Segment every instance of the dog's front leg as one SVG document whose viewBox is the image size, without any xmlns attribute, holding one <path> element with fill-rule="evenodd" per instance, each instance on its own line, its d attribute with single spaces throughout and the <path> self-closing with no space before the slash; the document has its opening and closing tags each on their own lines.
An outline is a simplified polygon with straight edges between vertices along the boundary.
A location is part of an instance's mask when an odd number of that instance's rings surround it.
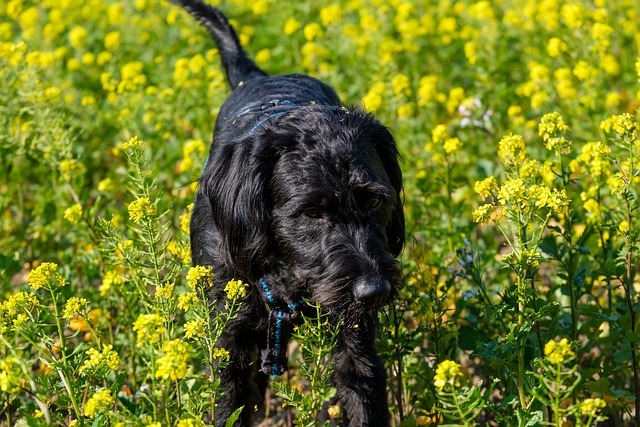
<svg viewBox="0 0 640 427">
<path fill-rule="evenodd" d="M 244 305 L 237 317 L 229 322 L 217 344 L 228 351 L 230 363 L 224 367 L 219 377 L 222 395 L 217 400 L 217 410 L 215 423 L 216 427 L 223 427 L 229 417 L 237 409 L 244 406 L 240 417 L 233 427 L 248 427 L 252 425 L 252 420 L 256 414 L 256 409 L 262 409 L 267 377 L 257 371 L 257 334 L 266 335 L 266 330 L 260 325 L 255 325 L 249 330 L 247 326 L 248 307 Z"/>
<path fill-rule="evenodd" d="M 387 400 L 386 379 L 386 373 L 381 359 L 375 350 L 375 333 L 376 325 L 375 314 L 369 314 L 361 322 L 352 326 L 344 326 L 339 334 L 337 347 L 334 351 L 334 373 L 333 377 L 337 390 L 337 397 L 341 404 L 343 425 L 351 427 L 388 427 L 390 423 L 390 417 Z"/>
</svg>

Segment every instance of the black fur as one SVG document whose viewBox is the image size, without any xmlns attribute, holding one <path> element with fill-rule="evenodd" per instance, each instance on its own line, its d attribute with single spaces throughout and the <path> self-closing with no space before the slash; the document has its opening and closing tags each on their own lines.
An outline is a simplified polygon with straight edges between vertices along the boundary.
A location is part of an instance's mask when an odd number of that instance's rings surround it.
<svg viewBox="0 0 640 427">
<path fill-rule="evenodd" d="M 249 59 L 239 43 L 237 35 L 222 13 L 199 0 L 174 0 L 205 25 L 216 41 L 233 91 L 222 107 L 215 125 L 213 142 L 197 195 L 191 222 L 191 244 L 194 265 L 211 265 L 215 273 L 214 298 L 223 299 L 223 289 L 228 280 L 235 278 L 252 284 L 238 316 L 228 326 L 218 344 L 230 352 L 232 364 L 222 372 L 221 382 L 226 394 L 218 402 L 217 425 L 221 426 L 234 409 L 245 405 L 239 425 L 250 426 L 255 405 L 260 407 L 268 381 L 267 376 L 259 372 L 258 350 L 265 349 L 269 312 L 255 284 L 263 277 L 277 294 L 291 299 L 306 297 L 318 302 L 334 316 L 343 316 L 343 325 L 334 354 L 334 379 L 342 409 L 342 424 L 350 426 L 388 426 L 390 422 L 384 366 L 375 349 L 376 310 L 393 299 L 401 281 L 396 257 L 402 249 L 404 241 L 404 221 L 401 199 L 401 177 L 396 146 L 391 133 L 372 116 L 354 108 L 343 107 L 332 88 L 306 75 L 268 76 Z"/>
</svg>

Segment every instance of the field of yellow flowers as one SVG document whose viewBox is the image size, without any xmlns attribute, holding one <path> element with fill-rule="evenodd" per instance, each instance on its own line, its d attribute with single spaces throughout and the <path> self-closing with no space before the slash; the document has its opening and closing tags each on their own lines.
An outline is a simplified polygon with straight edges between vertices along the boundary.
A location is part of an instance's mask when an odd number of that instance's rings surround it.
<svg viewBox="0 0 640 427">
<path fill-rule="evenodd" d="M 351 0 L 319 1 L 229 0 L 220 6 L 233 20 L 248 51 L 270 73 L 308 72 L 334 86 L 344 100 L 373 112 L 392 130 L 402 151 L 408 243 L 401 257 L 406 282 L 399 299 L 381 314 L 380 350 L 387 362 L 393 426 L 444 425 L 544 426 L 640 426 L 640 214 L 637 195 L 640 188 L 640 3 L 636 0 Z M 210 316 L 205 295 L 213 271 L 189 265 L 188 222 L 196 184 L 205 159 L 215 117 L 228 92 L 212 40 L 183 12 L 165 0 L 2 0 L 0 8 L 0 426 L 202 426 L 216 417 L 217 374 L 229 355 L 213 345 L 221 329 L 241 304 L 247 286 L 239 281 L 227 284 L 228 309 Z M 332 335 L 319 315 L 296 332 L 299 345 L 291 347 L 292 371 L 275 382 L 267 414 L 273 425 L 284 425 L 293 413 L 301 426 L 314 426 L 317 413 L 333 392 L 329 379 Z M 329 407 L 331 416 L 340 418 L 340 407 Z"/>
</svg>

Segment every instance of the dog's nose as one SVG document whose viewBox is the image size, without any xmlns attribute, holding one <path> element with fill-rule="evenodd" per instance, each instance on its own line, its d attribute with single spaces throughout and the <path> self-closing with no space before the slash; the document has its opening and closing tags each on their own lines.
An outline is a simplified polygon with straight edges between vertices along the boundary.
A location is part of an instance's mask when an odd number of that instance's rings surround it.
<svg viewBox="0 0 640 427">
<path fill-rule="evenodd" d="M 355 285 L 353 291 L 354 298 L 359 301 L 368 306 L 377 306 L 385 301 L 391 289 L 391 286 L 387 278 L 380 276 L 370 278 L 366 278 L 358 280 Z"/>
</svg>

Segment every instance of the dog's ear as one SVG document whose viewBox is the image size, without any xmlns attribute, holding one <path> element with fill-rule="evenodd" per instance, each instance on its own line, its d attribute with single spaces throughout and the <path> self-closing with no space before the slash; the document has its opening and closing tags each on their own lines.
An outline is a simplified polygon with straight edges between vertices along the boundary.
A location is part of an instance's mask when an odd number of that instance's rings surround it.
<svg viewBox="0 0 640 427">
<path fill-rule="evenodd" d="M 402 173 L 399 165 L 400 157 L 395 141 L 391 133 L 386 127 L 380 125 L 376 126 L 371 138 L 391 184 L 395 191 L 397 196 L 396 202 L 392 212 L 392 217 L 386 229 L 387 239 L 390 251 L 393 256 L 399 255 L 402 250 L 405 240 L 405 226 L 402 202 Z"/>
<path fill-rule="evenodd" d="M 200 182 L 200 195 L 210 203 L 211 222 L 215 228 L 219 237 L 217 244 L 218 255 L 228 268 L 244 273 L 247 279 L 257 279 L 261 273 L 261 269 L 270 247 L 270 215 L 272 204 L 268 188 L 277 158 L 273 150 L 265 149 L 265 141 L 252 135 L 241 138 L 224 135 L 216 138 Z"/>
</svg>

